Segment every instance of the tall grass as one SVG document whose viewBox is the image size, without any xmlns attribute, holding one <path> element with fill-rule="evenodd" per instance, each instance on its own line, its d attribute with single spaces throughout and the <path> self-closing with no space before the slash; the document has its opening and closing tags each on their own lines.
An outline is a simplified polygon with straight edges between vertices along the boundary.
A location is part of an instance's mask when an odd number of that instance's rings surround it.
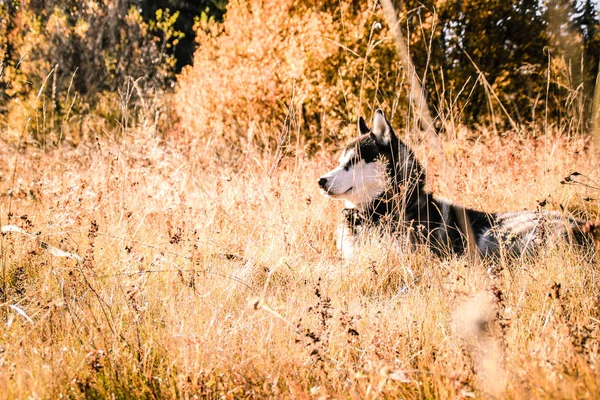
<svg viewBox="0 0 600 400">
<path fill-rule="evenodd" d="M 599 303 L 597 265 L 572 249 L 556 249 L 533 260 L 474 265 L 465 258 L 438 259 L 426 252 L 402 252 L 394 239 L 373 237 L 353 262 L 342 261 L 334 246 L 334 233 L 341 206 L 319 195 L 314 179 L 333 165 L 333 155 L 324 153 L 312 158 L 247 151 L 236 162 L 224 163 L 210 153 L 162 143 L 149 131 L 139 130 L 118 143 L 100 139 L 95 146 L 43 151 L 2 145 L 2 177 L 15 173 L 15 180 L 1 179 L 2 225 L 16 225 L 36 237 L 7 232 L 2 235 L 3 333 L 0 342 L 0 383 L 2 398 L 108 397 L 189 398 L 195 395 L 214 397 L 472 397 L 596 397 L 600 391 L 597 370 Z M 559 207 L 597 214 L 588 198 L 597 196 L 596 189 L 560 184 L 574 170 L 597 181 L 597 159 L 587 140 L 554 132 L 537 136 L 508 135 L 502 138 L 485 132 L 461 131 L 442 142 L 455 176 L 451 183 L 438 179 L 436 160 L 428 162 L 430 188 L 468 206 L 492 210 Z M 51 255 L 48 244 L 81 256 L 83 261 Z M 417 153 L 426 158 L 425 148 L 417 146 Z"/>
</svg>

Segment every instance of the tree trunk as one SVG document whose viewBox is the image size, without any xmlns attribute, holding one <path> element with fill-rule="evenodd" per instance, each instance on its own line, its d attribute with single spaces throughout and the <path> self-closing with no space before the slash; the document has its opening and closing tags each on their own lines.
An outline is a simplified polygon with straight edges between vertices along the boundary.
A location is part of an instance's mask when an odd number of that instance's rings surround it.
<svg viewBox="0 0 600 400">
<path fill-rule="evenodd" d="M 600 68 L 599 66 L 598 73 L 596 78 L 594 95 L 593 99 L 592 108 L 592 133 L 594 137 L 596 146 L 596 151 L 600 153 Z"/>
<path fill-rule="evenodd" d="M 409 82 L 410 93 L 409 98 L 411 103 L 410 105 L 418 119 L 420 129 L 428 136 L 435 138 L 434 143 L 438 143 L 436 130 L 435 130 L 432 117 L 428 107 L 424 91 L 416 71 L 403 36 L 395 10 L 391 0 L 380 0 L 385 18 L 396 43 L 397 51 L 401 61 L 406 71 Z"/>
</svg>

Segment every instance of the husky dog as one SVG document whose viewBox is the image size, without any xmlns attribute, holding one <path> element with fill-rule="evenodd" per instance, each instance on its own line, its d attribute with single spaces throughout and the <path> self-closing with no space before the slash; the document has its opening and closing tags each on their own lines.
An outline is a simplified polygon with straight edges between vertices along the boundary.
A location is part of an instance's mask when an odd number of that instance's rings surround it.
<svg viewBox="0 0 600 400">
<path fill-rule="evenodd" d="M 437 255 L 464 254 L 477 254 L 485 257 L 504 254 L 516 256 L 527 253 L 554 238 L 563 238 L 569 242 L 581 245 L 593 245 L 598 230 L 595 224 L 566 216 L 559 212 L 533 211 L 498 213 L 488 213 L 461 207 L 435 197 L 425 189 L 425 171 L 410 148 L 399 139 L 381 110 L 377 110 L 374 117 L 372 131 L 361 117 L 359 123 L 360 136 L 346 146 L 341 156 L 339 166 L 318 179 L 318 184 L 325 194 L 332 198 L 345 200 L 344 221 L 339 229 L 338 247 L 346 258 L 350 257 L 359 237 L 364 231 L 374 228 L 389 232 L 395 235 L 404 233 L 404 237 L 409 245 L 426 245 Z"/>
</svg>

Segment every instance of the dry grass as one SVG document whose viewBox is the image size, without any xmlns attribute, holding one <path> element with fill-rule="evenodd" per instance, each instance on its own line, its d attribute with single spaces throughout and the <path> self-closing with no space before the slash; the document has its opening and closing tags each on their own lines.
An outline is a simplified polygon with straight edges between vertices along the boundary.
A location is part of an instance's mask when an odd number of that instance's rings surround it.
<svg viewBox="0 0 600 400">
<path fill-rule="evenodd" d="M 171 105 L 179 112 L 179 126 L 162 127 L 159 107 L 144 105 L 138 129 L 126 101 L 121 100 L 122 116 L 99 117 L 64 142 L 40 150 L 19 140 L 30 117 L 16 115 L 0 132 L 0 325 L 0 398 L 228 398 L 251 397 L 304 398 L 599 398 L 598 355 L 600 348 L 600 288 L 597 261 L 564 247 L 545 252 L 535 259 L 476 263 L 457 256 L 439 260 L 426 251 L 408 252 L 389 237 L 372 237 L 354 261 L 343 261 L 335 249 L 334 236 L 342 205 L 325 198 L 317 191 L 316 178 L 333 166 L 334 157 L 327 143 L 352 131 L 352 126 L 333 130 L 344 118 L 381 105 L 398 119 L 404 114 L 405 77 L 397 71 L 368 59 L 373 54 L 392 63 L 383 29 L 378 30 L 372 2 L 354 17 L 361 23 L 346 22 L 347 37 L 322 34 L 332 27 L 332 17 L 322 10 L 288 17 L 296 2 L 267 2 L 274 14 L 242 9 L 230 14 L 229 36 L 206 31 L 194 66 L 179 76 L 179 86 L 172 103 L 156 95 L 156 105 Z M 492 211 L 546 208 L 563 210 L 597 221 L 600 183 L 598 151 L 576 129 L 503 133 L 453 129 L 461 119 L 454 107 L 441 113 L 451 128 L 435 153 L 415 135 L 397 132 L 414 147 L 427 168 L 429 188 L 466 206 Z M 45 106 L 35 116 L 46 122 L 45 98 L 36 98 Z M 339 76 L 337 88 L 321 74 Z M 119 104 L 106 100 L 106 110 L 115 111 Z M 347 41 L 350 52 L 334 56 Z M 36 124 L 33 139 L 45 135 Z M 244 38 L 252 38 L 255 46 L 245 46 Z M 161 142 L 160 134 L 174 136 Z"/>
<path fill-rule="evenodd" d="M 342 206 L 319 195 L 315 179 L 332 165 L 333 156 L 327 152 L 310 159 L 249 151 L 228 164 L 199 146 L 177 149 L 135 131 L 136 140 L 126 136 L 121 143 L 101 141 L 95 146 L 44 152 L 1 145 L 0 224 L 14 224 L 38 236 L 38 240 L 14 232 L 1 235 L 1 274 L 0 398 L 144 398 L 241 397 L 460 398 L 464 397 L 533 398 L 596 398 L 600 393 L 598 369 L 600 302 L 597 264 L 586 261 L 584 255 L 563 249 L 510 264 L 470 264 L 466 258 L 437 259 L 426 253 L 397 252 L 391 240 L 374 238 L 354 262 L 344 262 L 335 251 L 334 233 Z M 597 189 L 559 184 L 573 170 L 598 180 L 598 161 L 584 140 L 553 133 L 528 139 L 510 135 L 503 138 L 466 131 L 444 142 L 445 157 L 431 158 L 422 146 L 416 152 L 427 161 L 431 188 L 466 205 L 492 210 L 535 208 L 545 199 L 549 208 L 566 208 L 596 214 Z M 81 256 L 84 262 L 49 254 L 46 243 Z"/>
</svg>

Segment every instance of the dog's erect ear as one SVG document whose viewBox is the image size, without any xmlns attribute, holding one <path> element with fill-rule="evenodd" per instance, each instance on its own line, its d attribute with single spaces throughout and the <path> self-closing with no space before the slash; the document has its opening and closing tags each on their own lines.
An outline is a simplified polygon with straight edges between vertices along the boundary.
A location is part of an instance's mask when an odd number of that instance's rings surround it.
<svg viewBox="0 0 600 400">
<path fill-rule="evenodd" d="M 375 114 L 373 121 L 373 130 L 372 132 L 378 145 L 383 146 L 390 146 L 391 143 L 397 139 L 393 130 L 391 126 L 387 120 L 382 110 L 378 109 Z"/>
<path fill-rule="evenodd" d="M 360 134 L 366 134 L 370 132 L 370 130 L 366 124 L 366 123 L 362 117 L 359 117 L 358 125 Z"/>
</svg>

